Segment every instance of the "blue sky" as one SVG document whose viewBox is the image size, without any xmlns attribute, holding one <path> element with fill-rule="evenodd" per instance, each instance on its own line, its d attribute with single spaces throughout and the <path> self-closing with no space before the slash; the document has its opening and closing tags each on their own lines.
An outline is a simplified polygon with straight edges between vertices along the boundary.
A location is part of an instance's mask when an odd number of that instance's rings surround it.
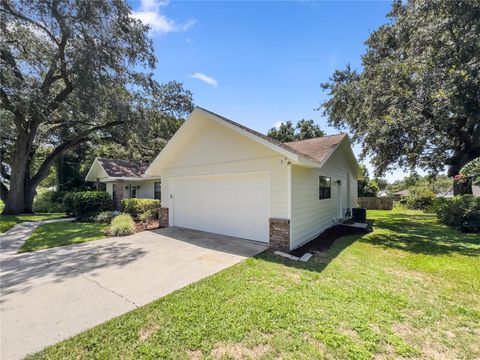
<svg viewBox="0 0 480 360">
<path fill-rule="evenodd" d="M 155 76 L 158 81 L 164 82 L 174 80 L 184 83 L 185 87 L 193 92 L 195 104 L 211 110 L 256 130 L 265 133 L 278 122 L 290 120 L 294 122 L 303 118 L 314 119 L 327 134 L 339 133 L 337 129 L 330 127 L 320 111 L 314 110 L 326 96 L 320 88 L 320 83 L 325 82 L 336 68 L 344 68 L 347 63 L 359 69 L 365 41 L 371 32 L 387 21 L 385 16 L 391 7 L 391 2 L 215 2 L 187 1 L 166 3 L 153 0 L 130 1 L 135 15 L 152 26 L 151 34 L 158 62 Z M 386 176 L 390 181 L 403 177 L 402 170 Z M 359 145 L 354 150 L 359 154 Z"/>
</svg>

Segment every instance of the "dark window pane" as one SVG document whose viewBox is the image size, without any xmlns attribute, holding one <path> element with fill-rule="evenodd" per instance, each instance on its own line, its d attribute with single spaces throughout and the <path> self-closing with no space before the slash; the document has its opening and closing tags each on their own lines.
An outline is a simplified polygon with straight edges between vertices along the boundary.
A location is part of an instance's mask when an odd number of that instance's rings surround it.
<svg viewBox="0 0 480 360">
<path fill-rule="evenodd" d="M 322 176 L 319 176 L 319 199 L 329 199 L 331 196 L 331 178 Z"/>
</svg>

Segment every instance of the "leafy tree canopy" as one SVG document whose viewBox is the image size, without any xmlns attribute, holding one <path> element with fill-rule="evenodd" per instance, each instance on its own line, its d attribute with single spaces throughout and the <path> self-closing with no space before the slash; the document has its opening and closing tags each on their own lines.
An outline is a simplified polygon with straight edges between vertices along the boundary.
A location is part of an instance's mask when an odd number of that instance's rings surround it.
<svg viewBox="0 0 480 360">
<path fill-rule="evenodd" d="M 377 195 L 380 190 L 379 186 L 375 180 L 370 179 L 368 170 L 365 165 L 361 164 L 360 166 L 362 171 L 363 176 L 363 180 L 358 181 L 358 196 L 361 197 L 373 197 L 377 196 Z"/>
<path fill-rule="evenodd" d="M 39 183 L 47 177 L 53 164 L 64 153 L 83 143 L 105 141 L 127 143 L 128 136 L 134 131 L 145 139 L 151 139 L 151 134 L 160 131 L 162 119 L 181 118 L 192 109 L 191 94 L 178 83 L 160 84 L 153 80 L 151 72 L 156 62 L 151 41 L 147 36 L 148 27 L 132 17 L 128 4 L 122 0 L 102 0 L 94 1 L 72 0 L 45 0 L 25 1 L 0 0 L 1 23 L 0 64 L 1 86 L 0 90 L 2 131 L 3 138 L 0 149 L 2 178 L 10 181 L 10 190 L 1 185 L 2 200 L 6 201 L 4 212 L 13 214 L 31 210 L 35 190 Z M 135 146 L 141 147 L 138 140 Z"/>
<path fill-rule="evenodd" d="M 411 1 L 395 1 L 388 16 L 390 21 L 372 33 L 366 42 L 367 48 L 362 58 L 362 71 L 353 70 L 349 65 L 344 71 L 336 70 L 328 83 L 322 84 L 322 88 L 330 93 L 330 98 L 321 105 L 332 126 L 349 129 L 353 134 L 353 139 L 363 143 L 363 154 L 370 157 L 378 176 L 399 166 L 413 171 L 418 167 L 435 174 L 448 165 L 448 176 L 456 175 L 463 165 L 480 155 L 480 1 L 441 1 L 433 0 Z"/>
<path fill-rule="evenodd" d="M 268 131 L 267 136 L 268 136 L 282 142 L 288 142 L 292 141 L 308 139 L 318 137 L 325 136 L 325 133 L 320 129 L 319 125 L 314 123 L 312 119 L 309 120 L 303 119 L 297 122 L 295 127 L 291 121 L 282 122 L 278 128 L 274 127 Z"/>
</svg>

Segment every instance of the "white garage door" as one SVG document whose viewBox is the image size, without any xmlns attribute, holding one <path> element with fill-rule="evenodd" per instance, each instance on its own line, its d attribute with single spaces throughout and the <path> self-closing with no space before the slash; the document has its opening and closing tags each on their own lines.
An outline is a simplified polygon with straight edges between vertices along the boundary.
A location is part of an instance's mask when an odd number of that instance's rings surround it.
<svg viewBox="0 0 480 360">
<path fill-rule="evenodd" d="M 263 173 L 249 174 L 240 174 L 200 177 L 173 178 L 171 183 L 173 208 L 173 217 L 172 221 L 174 226 L 182 227 L 264 242 L 268 242 L 268 175 Z"/>
</svg>

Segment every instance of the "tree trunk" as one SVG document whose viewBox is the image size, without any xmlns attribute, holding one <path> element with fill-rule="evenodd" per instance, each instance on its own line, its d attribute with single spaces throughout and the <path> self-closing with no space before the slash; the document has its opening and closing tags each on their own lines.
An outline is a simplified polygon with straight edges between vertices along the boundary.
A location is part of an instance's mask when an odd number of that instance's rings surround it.
<svg viewBox="0 0 480 360">
<path fill-rule="evenodd" d="M 15 144 L 15 149 L 12 161 L 11 168 L 10 187 L 6 204 L 4 209 L 3 214 L 10 214 L 14 215 L 22 213 L 25 211 L 25 178 L 27 174 L 26 168 L 28 163 L 29 145 L 29 136 L 26 131 L 22 131 L 17 137 Z"/>
<path fill-rule="evenodd" d="M 25 211 L 27 213 L 33 213 L 33 201 L 36 194 L 36 187 L 31 186 L 29 184 L 25 185 L 24 201 Z"/>
</svg>

